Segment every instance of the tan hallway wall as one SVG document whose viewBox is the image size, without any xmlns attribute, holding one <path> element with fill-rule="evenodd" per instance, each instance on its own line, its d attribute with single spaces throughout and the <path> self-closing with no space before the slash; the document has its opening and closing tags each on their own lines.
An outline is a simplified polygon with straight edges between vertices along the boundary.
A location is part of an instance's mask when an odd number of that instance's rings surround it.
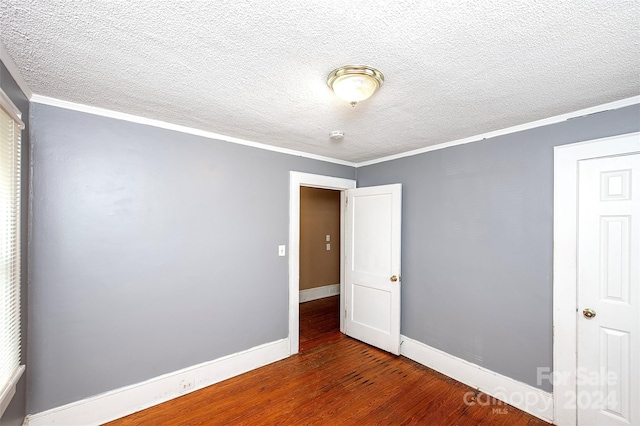
<svg viewBox="0 0 640 426">
<path fill-rule="evenodd" d="M 340 191 L 315 188 L 301 187 L 300 200 L 300 290 L 305 290 L 313 288 L 336 284 L 340 282 Z M 326 235 L 330 235 L 330 241 L 326 242 Z M 330 250 L 326 250 L 326 244 L 330 244 Z"/>
</svg>

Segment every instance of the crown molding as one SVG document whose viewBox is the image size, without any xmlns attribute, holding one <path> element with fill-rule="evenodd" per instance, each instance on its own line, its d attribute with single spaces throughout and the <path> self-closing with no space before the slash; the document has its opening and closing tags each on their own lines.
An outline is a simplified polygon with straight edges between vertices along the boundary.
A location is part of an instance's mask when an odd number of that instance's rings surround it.
<svg viewBox="0 0 640 426">
<path fill-rule="evenodd" d="M 151 126 L 212 139 L 219 140 L 260 149 L 331 163 L 353 167 L 356 167 L 355 163 L 343 160 L 308 153 L 247 140 L 207 131 L 162 121 L 106 109 L 86 105 L 40 95 L 34 93 L 30 99 L 32 102 L 86 113 Z"/>
<path fill-rule="evenodd" d="M 640 104 L 640 96 L 636 96 L 543 119 L 473 136 L 400 153 L 358 163 L 318 155 L 270 145 L 180 125 L 120 112 L 67 101 L 35 94 L 31 94 L 29 99 L 33 102 L 87 113 L 166 129 L 204 137 L 276 152 L 291 155 L 357 168 L 421 154 L 464 144 L 477 142 L 491 138 L 549 125 L 592 114 L 621 108 L 633 105 Z"/>
<path fill-rule="evenodd" d="M 633 105 L 640 104 L 640 96 L 632 97 L 584 109 L 522 124 L 465 138 L 438 144 L 401 153 L 357 163 L 355 167 L 362 167 L 384 162 L 417 155 L 454 146 L 481 141 L 487 139 L 553 124 L 592 114 L 621 108 Z"/>
<path fill-rule="evenodd" d="M 17 66 L 9 54 L 2 40 L 0 40 L 0 61 L 2 61 L 16 83 L 22 91 L 27 98 L 27 99 L 31 99 L 33 93 L 29 87 L 19 71 Z"/>
</svg>

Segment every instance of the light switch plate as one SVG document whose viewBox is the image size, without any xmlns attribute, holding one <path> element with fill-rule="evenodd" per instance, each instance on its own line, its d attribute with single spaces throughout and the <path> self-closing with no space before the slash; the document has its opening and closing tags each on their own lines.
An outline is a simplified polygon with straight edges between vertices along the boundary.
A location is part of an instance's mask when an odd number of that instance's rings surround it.
<svg viewBox="0 0 640 426">
<path fill-rule="evenodd" d="M 329 242 L 330 240 L 330 236 L 328 233 L 326 236 L 326 242 Z"/>
<path fill-rule="evenodd" d="M 327 243 L 326 246 L 326 250 L 329 251 L 331 250 L 331 246 L 330 243 Z"/>
<path fill-rule="evenodd" d="M 278 256 L 285 256 L 286 252 L 286 250 L 285 245 L 279 245 L 278 248 Z"/>
</svg>

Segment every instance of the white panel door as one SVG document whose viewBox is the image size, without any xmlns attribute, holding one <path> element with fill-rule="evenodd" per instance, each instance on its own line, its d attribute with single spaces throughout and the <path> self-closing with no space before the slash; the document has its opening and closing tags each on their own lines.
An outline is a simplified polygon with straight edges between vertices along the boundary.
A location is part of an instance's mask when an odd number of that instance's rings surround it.
<svg viewBox="0 0 640 426">
<path fill-rule="evenodd" d="M 640 160 L 640 154 L 636 154 L 581 160 L 578 165 L 578 291 L 576 400 L 578 425 L 640 425 Z"/>
<path fill-rule="evenodd" d="M 345 334 L 394 354 L 399 354 L 400 338 L 400 272 L 401 184 L 352 189 L 347 191 L 347 214 L 345 231 Z"/>
</svg>

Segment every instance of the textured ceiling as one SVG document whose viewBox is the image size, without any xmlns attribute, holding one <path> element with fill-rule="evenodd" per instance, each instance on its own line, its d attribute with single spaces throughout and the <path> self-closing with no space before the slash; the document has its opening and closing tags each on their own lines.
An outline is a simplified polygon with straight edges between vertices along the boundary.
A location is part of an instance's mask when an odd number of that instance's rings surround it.
<svg viewBox="0 0 640 426">
<path fill-rule="evenodd" d="M 217 2 L 201 0 L 71 1 L 1 0 L 0 5 L 0 37 L 28 85 L 36 94 L 156 119 L 257 142 L 354 162 L 359 162 L 463 138 L 634 96 L 640 94 L 640 2 L 636 0 L 573 0 L 387 1 L 289 0 Z M 385 84 L 373 97 L 354 108 L 336 98 L 326 85 L 326 75 L 335 67 L 350 63 L 371 65 L 385 73 Z M 341 130 L 346 135 L 341 143 L 329 140 L 329 131 Z"/>
</svg>

